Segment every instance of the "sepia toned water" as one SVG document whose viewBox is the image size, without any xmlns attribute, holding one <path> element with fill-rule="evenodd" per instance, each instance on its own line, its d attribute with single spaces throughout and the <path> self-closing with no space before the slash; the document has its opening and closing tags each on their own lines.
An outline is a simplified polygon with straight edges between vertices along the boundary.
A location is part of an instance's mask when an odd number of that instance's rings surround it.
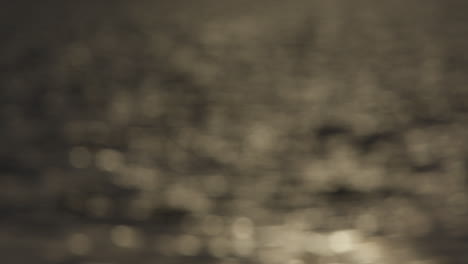
<svg viewBox="0 0 468 264">
<path fill-rule="evenodd" d="M 465 4 L 461 1 L 331 1 L 319 0 L 214 2 L 210 0 L 194 1 L 85 1 L 68 3 L 53 1 L 7 3 L 0 11 L 0 121 L 0 259 L 2 263 L 68 263 L 99 264 L 154 263 L 367 264 L 378 263 L 441 264 L 464 263 L 468 246 L 466 166 L 467 158 L 466 120 L 468 93 L 465 86 L 467 65 Z"/>
</svg>

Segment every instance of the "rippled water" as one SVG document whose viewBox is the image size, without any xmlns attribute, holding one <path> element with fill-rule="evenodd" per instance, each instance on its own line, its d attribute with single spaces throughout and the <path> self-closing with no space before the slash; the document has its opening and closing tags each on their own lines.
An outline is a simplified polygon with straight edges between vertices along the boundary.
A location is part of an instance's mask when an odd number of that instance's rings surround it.
<svg viewBox="0 0 468 264">
<path fill-rule="evenodd" d="M 467 247 L 466 204 L 465 75 L 466 61 L 463 2 L 418 1 L 385 3 L 381 1 L 246 1 L 225 4 L 206 0 L 198 2 L 127 1 L 64 4 L 57 1 L 10 4 L 1 12 L 0 86 L 0 118 L 2 122 L 0 157 L 0 256 L 5 263 L 175 263 L 194 262 L 211 263 L 318 264 L 369 263 L 463 263 Z"/>
</svg>

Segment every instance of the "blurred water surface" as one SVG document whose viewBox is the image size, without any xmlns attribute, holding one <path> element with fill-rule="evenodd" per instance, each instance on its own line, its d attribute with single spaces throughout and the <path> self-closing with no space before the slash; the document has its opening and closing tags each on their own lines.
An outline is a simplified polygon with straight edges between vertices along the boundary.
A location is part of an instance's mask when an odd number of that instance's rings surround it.
<svg viewBox="0 0 468 264">
<path fill-rule="evenodd" d="M 2 125 L 0 140 L 0 257 L 4 263 L 197 263 L 331 264 L 336 263 L 464 263 L 467 245 L 466 136 L 466 48 L 464 5 L 461 1 L 287 1 L 250 1 L 220 2 L 206 0 L 193 2 L 181 1 L 23 1 L 8 3 L 0 11 L 0 118 Z"/>
</svg>

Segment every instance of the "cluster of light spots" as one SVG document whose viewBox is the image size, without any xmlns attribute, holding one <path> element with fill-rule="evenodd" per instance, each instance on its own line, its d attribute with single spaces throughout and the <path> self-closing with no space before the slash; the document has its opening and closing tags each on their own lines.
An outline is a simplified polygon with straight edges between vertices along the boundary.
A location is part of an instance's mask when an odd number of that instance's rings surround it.
<svg viewBox="0 0 468 264">
<path fill-rule="evenodd" d="M 306 184 L 290 188 L 282 186 L 280 180 L 273 180 L 271 174 L 261 179 L 255 176 L 245 182 L 223 174 L 213 174 L 203 178 L 199 185 L 186 184 L 186 179 L 173 179 L 153 167 L 141 167 L 140 164 L 152 164 L 156 155 L 166 155 L 170 168 L 176 168 L 189 162 L 189 156 L 184 148 L 167 149 L 168 144 L 149 128 L 132 128 L 129 145 L 130 154 L 124 154 L 116 150 L 104 149 L 97 152 L 95 161 L 97 168 L 111 173 L 112 180 L 119 185 L 139 189 L 143 197 L 129 200 L 126 216 L 141 220 L 147 220 L 153 209 L 161 205 L 179 209 L 184 209 L 202 216 L 199 222 L 194 221 L 187 225 L 184 235 L 162 238 L 156 244 L 160 252 L 190 256 L 199 255 L 204 246 L 212 256 L 223 258 L 234 255 L 245 257 L 253 256 L 258 251 L 257 257 L 265 263 L 277 263 L 300 264 L 306 262 L 299 257 L 301 250 L 311 255 L 332 261 L 341 261 L 340 257 L 355 252 L 357 263 L 372 263 L 378 260 L 372 243 L 362 243 L 356 230 L 323 231 L 336 228 L 355 228 L 364 235 L 375 235 L 382 229 L 373 212 L 362 213 L 349 227 L 347 216 L 327 216 L 322 209 L 303 210 L 279 213 L 263 206 L 277 192 L 288 205 L 309 205 L 316 201 L 308 196 L 311 192 L 329 190 L 338 182 L 360 191 L 373 191 L 384 184 L 386 176 L 383 164 L 363 164 L 358 153 L 345 140 L 331 141 L 326 151 L 330 156 L 324 159 L 307 156 L 292 173 L 298 172 L 300 178 Z M 169 105 L 169 95 L 162 91 L 159 80 L 149 79 L 138 96 L 139 105 L 133 103 L 133 94 L 120 90 L 111 97 L 108 116 L 112 128 L 132 122 L 134 107 L 143 118 L 157 118 L 168 113 L 170 126 L 177 127 L 177 142 L 185 147 L 194 145 L 195 152 L 226 163 L 233 164 L 245 172 L 263 162 L 276 148 L 279 126 L 257 122 L 257 114 L 268 110 L 246 107 L 252 114 L 255 126 L 238 129 L 244 133 L 241 140 L 245 145 L 232 143 L 228 136 L 237 134 L 222 127 L 229 123 L 223 114 L 207 134 L 194 136 L 195 129 L 183 126 L 187 110 Z M 358 104 L 372 102 L 378 88 L 372 72 L 362 70 L 356 78 L 358 96 L 363 99 L 351 105 L 353 113 L 344 113 L 354 132 L 360 135 L 372 134 L 380 124 L 368 106 Z M 259 29 L 255 19 L 242 18 L 223 25 L 211 24 L 201 36 L 202 42 L 213 48 L 207 52 L 215 57 L 217 52 L 230 50 L 225 46 L 242 44 L 235 38 L 256 35 Z M 197 80 L 207 83 L 217 76 L 217 66 L 205 62 L 196 47 L 183 44 L 179 50 L 171 50 L 174 43 L 163 36 L 154 41 L 170 50 L 169 60 L 177 69 L 194 74 Z M 394 230 L 410 234 L 425 234 L 430 227 L 430 223 L 423 221 L 428 216 L 406 208 L 394 210 L 397 218 L 410 219 L 406 222 L 395 224 Z M 325 49 L 325 44 L 335 42 L 333 32 L 341 32 L 340 15 L 342 10 L 333 3 L 325 9 L 325 16 L 331 15 L 332 19 L 324 19 L 318 34 L 324 36 L 318 46 Z M 320 110 L 331 100 L 321 100 L 331 96 L 340 84 L 340 81 L 324 80 L 305 96 Z M 126 226 L 119 226 L 110 231 L 113 243 L 122 247 L 134 247 L 141 242 L 137 230 Z M 85 204 L 87 210 L 94 216 L 106 216 L 112 206 L 110 198 L 98 195 L 87 200 Z M 429 147 L 427 138 L 418 143 L 408 136 L 410 156 L 422 164 L 430 160 Z M 90 151 L 83 147 L 74 147 L 69 154 L 69 163 L 76 168 L 89 168 L 92 159 Z M 298 125 L 304 133 L 314 126 L 319 114 L 311 118 L 308 112 L 307 117 L 299 117 L 305 124 Z M 465 203 L 455 196 L 448 202 L 454 211 L 462 211 Z M 247 57 L 255 53 L 255 48 L 249 46 L 235 52 L 234 57 Z M 216 211 L 218 198 L 223 199 L 234 196 L 222 213 Z M 74 137 L 89 129 L 89 125 L 77 123 L 70 134 Z M 255 72 L 254 83 L 261 83 L 269 74 Z M 281 93 L 297 101 L 304 93 L 290 94 L 284 89 Z M 250 217 L 233 217 L 232 222 L 225 216 L 219 216 L 226 213 Z M 289 86 L 290 80 L 286 77 L 278 86 Z M 347 106 L 334 111 L 330 115 L 349 110 Z M 294 146 L 292 150 L 306 150 L 305 146 Z M 437 189 L 437 181 L 431 181 L 431 189 Z M 286 127 L 296 122 L 281 120 Z M 245 149 L 246 155 L 239 154 L 239 148 Z M 232 124 L 233 131 L 240 125 Z M 127 64 L 120 68 L 128 69 Z M 244 122 L 240 126 L 252 123 Z"/>
<path fill-rule="evenodd" d="M 123 165 L 124 160 L 124 156 L 118 151 L 111 149 L 102 149 L 96 153 L 96 166 L 101 169 L 105 171 L 114 172 L 120 169 Z"/>
<path fill-rule="evenodd" d="M 224 226 L 228 221 L 223 217 L 216 215 L 207 215 L 203 217 L 194 219 L 187 224 L 192 225 L 198 225 L 198 229 L 184 230 L 185 234 L 161 236 L 157 239 L 156 250 L 164 255 L 197 256 L 205 252 L 223 262 L 231 257 L 255 259 L 262 263 L 285 263 L 300 264 L 307 263 L 308 259 L 304 259 L 303 256 L 321 259 L 327 263 L 358 263 L 373 264 L 380 263 L 385 256 L 379 243 L 368 237 L 356 229 L 351 229 L 322 232 L 310 231 L 310 227 L 298 227 L 294 221 L 307 221 L 309 210 L 304 210 L 285 215 L 285 221 L 282 225 L 260 226 L 256 227 L 250 218 L 240 216 L 231 218 L 230 234 L 225 232 Z M 357 218 L 367 219 L 370 223 L 369 213 Z M 366 226 L 365 222 L 360 224 Z"/>
<path fill-rule="evenodd" d="M 89 150 L 85 147 L 79 146 L 80 147 L 75 147 L 70 150 L 69 155 L 69 161 L 72 166 L 80 169 L 89 167 L 91 163 L 92 159 L 92 155 Z"/>
<path fill-rule="evenodd" d="M 69 250 L 72 254 L 79 255 L 87 255 L 91 251 L 93 246 L 92 242 L 88 236 L 82 233 L 75 233 L 71 235 L 67 238 L 67 243 Z"/>
<path fill-rule="evenodd" d="M 140 233 L 138 231 L 131 227 L 122 225 L 120 225 L 113 228 L 112 229 L 110 233 L 111 241 L 117 246 L 124 248 L 136 248 L 140 246 L 142 242 L 141 239 Z"/>
<path fill-rule="evenodd" d="M 208 252 L 219 259 L 234 255 L 252 256 L 258 251 L 264 263 L 299 264 L 306 263 L 296 254 L 302 250 L 311 255 L 325 257 L 341 255 L 329 261 L 341 261 L 340 256 L 356 252 L 357 263 L 379 262 L 374 245 L 357 240 L 355 230 L 323 231 L 331 229 L 355 228 L 365 235 L 376 235 L 385 230 L 374 212 L 364 212 L 347 227 L 348 216 L 327 217 L 327 209 L 294 212 L 294 208 L 315 207 L 314 191 L 329 190 L 337 181 L 359 191 L 373 191 L 386 183 L 387 159 L 378 164 L 362 165 L 359 156 L 342 141 L 330 145 L 330 159 L 316 158 L 310 149 L 314 143 L 310 132 L 325 118 L 343 120 L 359 136 L 373 135 L 386 120 L 377 119 L 372 107 L 391 95 L 374 96 L 383 90 L 371 69 L 341 69 L 341 59 L 335 60 L 335 52 L 343 39 L 339 36 L 346 28 L 344 17 L 354 17 L 358 29 L 362 14 L 342 15 L 348 11 L 339 1 L 317 1 L 318 14 L 299 22 L 301 35 L 286 33 L 294 37 L 284 42 L 284 32 L 250 14 L 206 21 L 209 25 L 182 37 L 173 39 L 160 29 L 143 29 L 141 41 L 152 37 L 149 54 L 159 56 L 171 65 L 161 70 L 151 61 L 134 62 L 134 47 L 122 50 L 118 46 L 120 30 L 105 20 L 110 32 L 97 31 L 98 44 L 109 50 L 101 54 L 84 42 L 76 42 L 66 49 L 64 59 L 73 67 L 82 67 L 93 61 L 93 52 L 109 66 L 102 79 L 92 73 L 97 65 L 90 65 L 89 70 L 57 77 L 64 89 L 50 89 L 55 93 L 52 104 L 60 104 L 92 97 L 99 103 L 106 97 L 110 100 L 104 122 L 72 121 L 65 129 L 73 148 L 69 150 L 68 163 L 76 169 L 89 168 L 93 162 L 100 171 L 61 172 L 46 179 L 63 188 L 52 186 L 54 198 L 74 188 L 68 201 L 74 209 L 85 206 L 86 213 L 98 217 L 108 216 L 113 210 L 119 216 L 145 220 L 160 206 L 185 210 L 202 215 L 199 228 L 195 225 L 182 236 L 167 237 L 156 244 L 161 252 L 191 256 L 202 254 L 205 241 Z M 394 222 L 394 233 L 421 236 L 431 229 L 430 215 L 397 204 L 381 222 Z M 426 131 L 409 132 L 407 139 L 409 156 L 419 165 L 430 163 L 434 152 L 454 143 L 451 137 L 437 147 L 433 147 Z M 422 65 L 424 85 L 436 86 L 444 68 L 437 45 L 427 39 L 429 49 L 417 56 Z M 379 52 L 397 42 L 396 54 L 407 45 L 397 39 L 400 32 L 389 32 L 366 25 L 361 33 L 373 43 L 377 40 Z M 112 229 L 110 236 L 113 243 L 120 247 L 132 248 L 141 244 L 141 235 L 135 227 L 119 226 Z M 457 193 L 445 200 L 450 210 L 447 218 L 461 218 L 468 208 L 466 194 Z M 222 112 L 214 122 L 205 126 L 205 119 L 194 127 L 186 122 L 194 104 L 207 105 L 202 118 Z M 11 115 L 12 127 L 21 134 L 35 133 L 23 118 L 19 105 L 4 114 Z M 75 234 L 66 242 L 73 254 L 84 255 L 89 251 L 89 238 L 83 234 Z M 445 159 L 441 159 L 444 176 L 456 170 L 460 186 L 466 175 L 463 146 L 459 164 L 446 167 Z M 108 189 L 137 189 L 138 194 L 128 199 L 120 196 L 125 212 L 121 212 Z M 89 197 L 87 191 L 74 185 L 65 175 L 78 173 L 92 191 L 105 190 L 105 194 Z M 430 194 L 441 194 L 440 182 L 445 182 L 444 177 L 433 177 L 410 190 L 428 187 Z M 138 86 L 140 77 L 149 73 L 150 77 L 136 96 L 130 87 L 109 88 L 111 93 L 106 93 L 108 85 Z M 17 95 L 27 91 L 28 81 L 16 76 L 18 84 L 7 88 Z M 309 67 L 317 70 L 315 83 L 310 84 L 300 72 Z M 275 35 L 273 50 L 256 42 L 266 34 Z M 301 63 L 295 62 L 297 43 L 311 40 L 315 42 L 311 51 L 306 44 L 299 47 Z M 278 167 L 281 180 L 272 180 L 271 172 L 262 170 L 271 166 L 275 171 Z M 77 77 L 80 87 L 68 87 L 67 76 Z M 37 162 L 27 151 L 20 151 L 22 161 Z M 93 154 L 82 142 L 94 146 L 107 146 Z M 345 46 L 343 54 L 351 53 L 360 41 Z M 273 16 L 267 8 L 259 7 L 269 22 Z M 190 95 L 200 87 L 204 101 Z M 344 214 L 362 205 L 347 203 Z M 188 177 L 200 180 L 200 185 L 185 184 Z M 249 107 L 255 104 L 270 104 L 275 101 L 275 107 Z M 106 185 L 108 177 L 120 186 L 114 188 Z M 13 193 L 27 193 L 13 183 Z M 110 148 L 116 145 L 129 150 L 125 153 Z M 285 209 L 292 213 L 276 212 L 269 207 Z M 290 23 L 287 19 L 277 19 L 273 24 Z M 218 263 L 231 264 L 237 261 L 222 259 Z M 77 98 L 68 98 L 68 92 L 80 94 Z M 352 100 L 343 107 L 333 103 Z M 277 122 L 278 116 L 273 108 L 279 109 L 282 120 Z M 291 132 L 290 137 L 280 138 L 284 131 Z M 384 77 L 382 83 L 397 84 Z M 63 115 L 81 115 L 71 110 Z M 277 162 L 270 162 L 270 156 L 278 156 Z M 86 119 L 90 113 L 86 111 L 79 119 Z M 286 101 L 276 98 L 276 94 L 287 97 Z M 392 132 L 404 127 L 409 128 L 405 125 L 392 128 Z M 344 85 L 349 77 L 356 82 Z M 166 133 L 175 141 L 175 145 L 166 138 Z M 289 9 L 278 12 L 297 14 Z M 341 86 L 347 91 L 341 99 Z M 356 89 L 357 96 L 347 98 Z M 101 105 L 92 105 L 91 109 L 100 109 Z M 193 175 L 175 175 L 180 171 Z M 310 58 L 319 64 L 309 65 Z M 290 180 L 296 185 L 281 184 Z M 332 263 L 319 258 L 321 264 Z M 197 86 L 196 82 L 213 85 Z M 411 184 L 419 181 L 404 179 Z M 169 168 L 169 173 L 162 172 L 163 168 Z M 153 167 L 161 164 L 161 171 Z M 183 24 L 191 19 L 188 15 Z M 211 163 L 205 167 L 204 160 Z"/>
</svg>

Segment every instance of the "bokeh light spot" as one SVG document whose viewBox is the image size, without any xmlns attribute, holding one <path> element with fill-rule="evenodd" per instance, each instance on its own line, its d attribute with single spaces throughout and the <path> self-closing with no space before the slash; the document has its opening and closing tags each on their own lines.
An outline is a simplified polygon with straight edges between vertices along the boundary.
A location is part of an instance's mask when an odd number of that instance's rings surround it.
<svg viewBox="0 0 468 264">
<path fill-rule="evenodd" d="M 133 228 L 128 226 L 120 225 L 113 228 L 112 227 L 111 234 L 111 239 L 113 243 L 117 246 L 124 248 L 135 248 L 140 246 L 141 242 L 140 234 Z"/>
</svg>

